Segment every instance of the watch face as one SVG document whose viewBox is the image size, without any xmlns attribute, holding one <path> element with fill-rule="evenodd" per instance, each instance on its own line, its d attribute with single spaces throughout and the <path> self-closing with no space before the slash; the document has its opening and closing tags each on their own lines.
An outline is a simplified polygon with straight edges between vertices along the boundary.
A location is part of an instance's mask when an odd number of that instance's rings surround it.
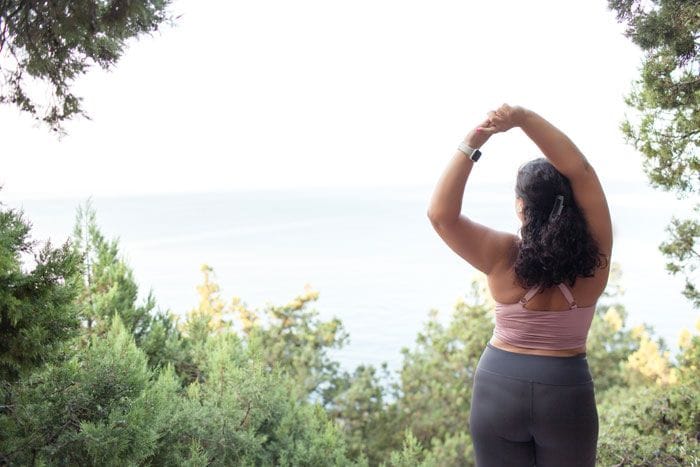
<svg viewBox="0 0 700 467">
<path fill-rule="evenodd" d="M 478 161 L 481 156 L 481 151 L 477 149 L 472 153 L 472 154 L 470 157 L 471 160 L 475 162 Z"/>
</svg>

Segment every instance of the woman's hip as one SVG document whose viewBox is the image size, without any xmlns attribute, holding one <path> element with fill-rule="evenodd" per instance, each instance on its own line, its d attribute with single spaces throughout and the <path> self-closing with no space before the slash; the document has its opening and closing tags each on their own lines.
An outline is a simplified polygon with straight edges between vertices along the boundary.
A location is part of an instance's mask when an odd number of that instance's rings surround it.
<svg viewBox="0 0 700 467">
<path fill-rule="evenodd" d="M 477 365 L 477 372 L 482 371 L 508 378 L 537 383 L 555 385 L 577 385 L 588 384 L 593 381 L 585 354 L 564 357 L 560 356 L 547 356 L 516 353 L 497 348 L 489 343 L 484 350 Z"/>
</svg>

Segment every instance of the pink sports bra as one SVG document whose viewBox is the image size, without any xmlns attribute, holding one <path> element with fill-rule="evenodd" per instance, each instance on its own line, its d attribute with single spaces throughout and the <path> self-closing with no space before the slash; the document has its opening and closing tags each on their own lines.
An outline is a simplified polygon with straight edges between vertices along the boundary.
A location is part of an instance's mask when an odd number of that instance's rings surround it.
<svg viewBox="0 0 700 467">
<path fill-rule="evenodd" d="M 561 282 L 559 288 L 569 303 L 570 309 L 563 311 L 541 310 L 531 310 L 523 307 L 541 289 L 540 285 L 533 287 L 524 295 L 518 303 L 506 304 L 496 302 L 495 311 L 495 326 L 493 334 L 502 341 L 515 346 L 535 349 L 558 350 L 579 348 L 585 346 L 588 334 L 596 307 L 596 303 L 587 307 L 578 307 L 569 288 Z"/>
</svg>

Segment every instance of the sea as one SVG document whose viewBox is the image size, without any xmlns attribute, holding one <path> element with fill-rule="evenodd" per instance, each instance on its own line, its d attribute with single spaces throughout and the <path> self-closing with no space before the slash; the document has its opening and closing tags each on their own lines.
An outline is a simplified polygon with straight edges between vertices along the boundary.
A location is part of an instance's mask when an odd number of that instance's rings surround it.
<svg viewBox="0 0 700 467">
<path fill-rule="evenodd" d="M 282 305 L 305 293 L 305 286 L 319 292 L 318 299 L 306 305 L 316 310 L 320 320 L 339 318 L 350 340 L 342 349 L 332 349 L 328 356 L 339 362 L 341 369 L 350 372 L 359 365 L 386 365 L 393 374 L 402 367 L 402 348 L 414 348 L 416 337 L 428 321 L 430 310 L 436 310 L 438 319 L 446 323 L 459 300 L 467 300 L 471 282 L 479 274 L 441 240 L 426 217 L 433 186 L 372 187 L 245 189 L 210 192 L 109 197 L 91 196 L 100 229 L 108 239 L 117 239 L 122 257 L 133 270 L 141 299 L 152 289 L 158 308 L 183 316 L 199 302 L 196 287 L 202 280 L 201 265 L 211 265 L 225 303 L 237 297 L 250 308 L 260 311 L 268 304 Z M 606 188 L 614 229 L 613 261 L 621 265 L 624 294 L 620 299 L 628 313 L 628 326 L 647 323 L 667 346 L 673 360 L 678 350 L 678 337 L 682 327 L 693 330 L 700 314 L 681 294 L 684 279 L 668 274 L 658 245 L 668 237 L 665 228 L 673 215 L 689 214 L 691 203 L 638 183 L 619 183 Z M 22 210 L 32 225 L 32 239 L 60 244 L 71 236 L 78 207 L 86 198 L 4 199 L 4 205 Z M 461 211 L 477 222 L 515 234 L 519 225 L 514 209 L 514 193 L 511 185 L 480 183 L 466 188 Z"/>
</svg>

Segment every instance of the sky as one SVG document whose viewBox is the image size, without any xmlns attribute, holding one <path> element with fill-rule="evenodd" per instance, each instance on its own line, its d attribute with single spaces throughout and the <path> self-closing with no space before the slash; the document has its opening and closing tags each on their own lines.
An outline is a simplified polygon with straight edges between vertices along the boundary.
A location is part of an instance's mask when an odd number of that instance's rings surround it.
<svg viewBox="0 0 700 467">
<path fill-rule="evenodd" d="M 175 1 L 171 11 L 181 16 L 175 25 L 131 43 L 116 66 L 107 72 L 96 67 L 74 84 L 91 119 L 79 119 L 66 125 L 68 135 L 60 139 L 12 107 L 0 106 L 3 169 L 0 175 L 4 198 L 19 199 L 106 196 L 286 188 L 434 185 L 465 134 L 504 102 L 535 110 L 567 133 L 596 168 L 603 184 L 646 184 L 639 156 L 618 131 L 626 111 L 623 98 L 638 75 L 642 54 L 624 35 L 606 1 L 469 1 L 321 0 L 191 1 Z M 486 183 L 513 178 L 519 164 L 540 154 L 519 129 L 496 135 L 485 146 L 472 183 Z"/>
</svg>

